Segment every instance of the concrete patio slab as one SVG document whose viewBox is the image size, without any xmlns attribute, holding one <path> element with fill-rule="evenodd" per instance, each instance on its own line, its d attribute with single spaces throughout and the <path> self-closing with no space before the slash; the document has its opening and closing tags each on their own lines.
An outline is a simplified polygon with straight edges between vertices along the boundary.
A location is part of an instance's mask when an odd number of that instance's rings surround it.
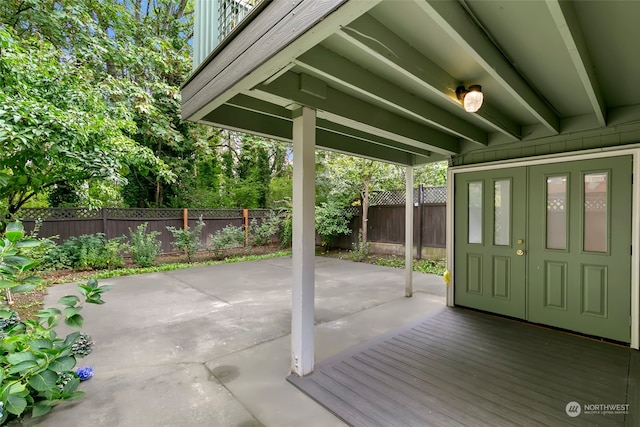
<svg viewBox="0 0 640 427">
<path fill-rule="evenodd" d="M 23 421 L 23 425 L 60 426 L 244 426 L 318 426 L 341 425 L 340 421 L 287 382 L 285 378 L 289 373 L 290 347 L 291 257 L 196 268 L 103 280 L 99 283 L 112 285 L 114 289 L 105 295 L 106 304 L 102 306 L 87 305 L 83 311 L 87 331 L 96 341 L 95 351 L 78 365 L 92 365 L 96 376 L 80 386 L 88 394 L 80 401 L 62 404 L 44 418 Z M 439 276 L 415 273 L 414 298 L 404 298 L 404 271 L 396 269 L 318 257 L 316 263 L 316 360 L 320 360 L 419 317 L 444 304 L 445 286 Z M 74 284 L 51 287 L 45 304 L 52 307 L 62 295 L 76 292 Z"/>
</svg>

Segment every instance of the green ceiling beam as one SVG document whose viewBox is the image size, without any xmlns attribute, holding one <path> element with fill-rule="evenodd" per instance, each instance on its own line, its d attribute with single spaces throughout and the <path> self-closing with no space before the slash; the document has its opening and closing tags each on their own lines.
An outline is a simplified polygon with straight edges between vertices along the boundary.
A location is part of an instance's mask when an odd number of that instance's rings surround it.
<svg viewBox="0 0 640 427">
<path fill-rule="evenodd" d="M 396 72 L 418 84 L 460 109 L 464 108 L 455 96 L 455 88 L 462 84 L 440 67 L 372 17 L 365 14 L 336 33 L 343 41 L 364 52 L 392 69 Z M 479 120 L 515 141 L 521 139 L 521 130 L 518 125 L 487 102 L 485 102 L 480 110 L 474 114 Z"/>
<path fill-rule="evenodd" d="M 292 142 L 292 123 L 291 119 L 277 117 L 273 115 L 268 115 L 247 109 L 225 104 L 221 106 L 201 119 L 202 123 L 228 129 L 241 131 L 288 142 Z M 317 147 L 352 155 L 402 165 L 415 165 L 443 159 L 439 156 L 435 159 L 402 151 L 398 149 L 376 144 L 357 138 L 352 137 L 323 128 L 316 128 L 316 143 Z"/>
<path fill-rule="evenodd" d="M 297 65 L 327 81 L 334 82 L 387 106 L 395 110 L 429 125 L 440 129 L 464 139 L 487 146 L 488 138 L 486 132 L 439 107 L 422 99 L 399 87 L 322 46 L 318 46 L 298 57 L 294 62 Z"/>
<path fill-rule="evenodd" d="M 595 73 L 595 68 L 592 63 L 590 57 L 579 23 L 573 3 L 569 2 L 561 2 L 557 0 L 547 0 L 546 3 L 548 8 L 567 49 L 567 53 L 575 67 L 593 110 L 600 127 L 606 127 L 606 111 L 603 98 L 600 89 Z"/>
<path fill-rule="evenodd" d="M 421 8 L 451 37 L 470 55 L 477 61 L 490 76 L 500 83 L 512 96 L 547 128 L 556 134 L 560 132 L 560 120 L 558 116 L 549 106 L 546 101 L 537 94 L 487 36 L 479 26 L 475 25 L 463 7 L 457 2 L 435 0 L 437 1 L 420 1 L 415 3 Z"/>
<path fill-rule="evenodd" d="M 279 78 L 267 85 L 258 85 L 254 90 L 290 100 L 291 102 L 317 109 L 319 118 L 323 118 L 372 134 L 376 135 L 408 145 L 429 150 L 447 155 L 459 153 L 459 138 L 444 133 L 346 94 L 330 87 L 326 87 L 326 97 L 314 96 L 301 88 L 301 76 L 292 72 L 287 72 Z"/>
<path fill-rule="evenodd" d="M 402 151 L 406 153 L 426 158 L 432 155 L 431 151 L 423 148 L 419 148 L 403 144 L 341 125 L 322 119 L 317 119 L 317 127 L 334 133 L 343 135 L 370 143 Z M 260 113 L 287 120 L 291 120 L 291 110 L 273 104 L 253 97 L 241 94 L 231 99 L 227 104 L 233 106 L 243 109 Z"/>
</svg>

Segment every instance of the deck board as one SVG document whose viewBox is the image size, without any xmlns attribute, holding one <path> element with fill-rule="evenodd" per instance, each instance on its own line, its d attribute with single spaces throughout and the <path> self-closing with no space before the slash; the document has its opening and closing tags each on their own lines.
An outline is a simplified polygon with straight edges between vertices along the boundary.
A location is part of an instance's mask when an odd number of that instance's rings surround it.
<svg viewBox="0 0 640 427">
<path fill-rule="evenodd" d="M 348 424 L 354 426 L 503 426 L 522 425 L 553 426 L 562 425 L 637 426 L 640 419 L 640 352 L 617 346 L 524 323 L 462 309 L 446 308 L 436 314 L 377 338 L 319 363 L 312 374 L 303 378 L 291 374 L 289 381 Z M 572 401 L 582 404 L 606 404 L 629 403 L 629 415 L 582 414 L 572 419 L 565 412 L 566 404 Z"/>
</svg>

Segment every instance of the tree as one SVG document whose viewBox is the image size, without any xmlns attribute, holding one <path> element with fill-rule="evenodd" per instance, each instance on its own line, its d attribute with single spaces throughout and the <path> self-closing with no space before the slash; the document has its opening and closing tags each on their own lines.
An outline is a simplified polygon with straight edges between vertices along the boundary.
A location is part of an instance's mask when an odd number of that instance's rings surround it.
<svg viewBox="0 0 640 427">
<path fill-rule="evenodd" d="M 48 40 L 28 33 L 17 39 L 15 29 L 6 27 L 0 29 L 0 143 L 4 147 L 0 154 L 0 166 L 5 177 L 0 186 L 0 196 L 9 215 L 13 215 L 33 196 L 57 185 L 75 186 L 92 179 L 105 179 L 117 184 L 123 181 L 123 176 L 129 166 L 155 172 L 167 179 L 171 179 L 171 174 L 164 164 L 156 159 L 151 151 L 140 146 L 127 136 L 135 127 L 123 108 L 108 108 L 104 96 L 106 89 L 97 82 L 91 70 Z"/>
<path fill-rule="evenodd" d="M 370 192 L 376 190 L 388 190 L 400 187 L 404 180 L 401 168 L 397 166 L 372 160 L 328 152 L 318 152 L 316 156 L 321 159 L 322 166 L 319 174 L 320 188 L 329 188 L 326 197 L 326 202 L 336 204 L 341 208 L 357 201 L 362 201 L 362 229 L 361 233 L 363 243 L 367 243 L 367 219 Z M 320 203 L 324 202 L 323 198 L 320 198 Z"/>
</svg>

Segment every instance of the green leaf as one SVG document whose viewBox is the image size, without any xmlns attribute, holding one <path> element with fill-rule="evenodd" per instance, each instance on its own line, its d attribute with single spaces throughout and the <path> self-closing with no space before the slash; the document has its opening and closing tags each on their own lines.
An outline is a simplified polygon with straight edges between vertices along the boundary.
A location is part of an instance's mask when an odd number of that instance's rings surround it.
<svg viewBox="0 0 640 427">
<path fill-rule="evenodd" d="M 16 286 L 16 282 L 15 281 L 1 280 L 0 281 L 0 289 L 10 288 Z"/>
<path fill-rule="evenodd" d="M 46 414 L 51 411 L 52 407 L 56 404 L 54 401 L 42 401 L 34 405 L 33 408 L 31 416 L 34 418 L 42 416 Z"/>
<path fill-rule="evenodd" d="M 64 310 L 64 315 L 68 318 L 72 317 L 81 311 L 82 307 L 80 306 L 78 307 L 66 307 Z"/>
<path fill-rule="evenodd" d="M 51 341 L 46 339 L 37 339 L 29 342 L 29 344 L 32 348 L 33 349 L 38 350 L 47 349 L 51 349 L 53 345 Z"/>
<path fill-rule="evenodd" d="M 98 285 L 98 280 L 92 277 L 88 280 L 87 285 L 89 288 L 93 288 L 95 289 Z"/>
<path fill-rule="evenodd" d="M 12 365 L 16 365 L 23 362 L 28 361 L 35 361 L 36 357 L 31 353 L 27 352 L 23 352 L 19 353 L 13 353 L 7 356 L 7 361 Z"/>
<path fill-rule="evenodd" d="M 13 256 L 6 256 L 3 258 L 3 262 L 7 265 L 13 267 L 18 268 L 29 265 L 32 261 L 31 260 L 27 258 L 22 256 L 15 255 Z"/>
<path fill-rule="evenodd" d="M 14 383 L 16 384 L 12 384 L 9 389 L 9 394 L 13 394 L 17 395 L 22 392 L 26 389 L 26 386 L 24 384 L 20 383 Z"/>
<path fill-rule="evenodd" d="M 13 287 L 11 287 L 11 291 L 14 293 L 22 293 L 29 292 L 33 291 L 36 287 L 36 285 L 24 283 L 17 285 Z"/>
<path fill-rule="evenodd" d="M 9 374 L 13 374 L 22 372 L 26 371 L 35 367 L 37 367 L 37 363 L 34 359 L 33 361 L 25 361 L 17 364 L 11 367 L 8 371 Z"/>
<path fill-rule="evenodd" d="M 73 394 L 77 389 L 81 381 L 78 377 L 74 377 L 64 385 L 62 392 L 63 395 L 66 396 Z"/>
<path fill-rule="evenodd" d="M 0 309 L 0 318 L 5 319 L 9 319 L 12 315 L 12 311 L 11 311 L 7 309 Z"/>
<path fill-rule="evenodd" d="M 74 368 L 76 364 L 76 360 L 72 357 L 66 356 L 68 357 L 61 357 L 50 362 L 49 369 L 58 372 L 70 371 Z"/>
<path fill-rule="evenodd" d="M 64 341 L 63 346 L 69 346 L 73 344 L 78 338 L 80 334 L 80 332 L 74 332 L 67 335 Z"/>
<path fill-rule="evenodd" d="M 72 316 L 68 317 L 65 319 L 65 323 L 69 326 L 79 328 L 81 328 L 83 324 L 83 317 L 79 314 L 75 314 Z"/>
<path fill-rule="evenodd" d="M 75 400 L 81 398 L 85 395 L 85 392 L 83 391 L 75 391 L 72 393 L 67 397 L 64 397 L 68 400 Z"/>
<path fill-rule="evenodd" d="M 41 241 L 34 239 L 23 239 L 25 240 L 18 241 L 15 246 L 15 247 L 20 248 L 28 248 L 37 247 L 41 245 Z"/>
<path fill-rule="evenodd" d="M 46 318 L 57 315 L 61 314 L 61 310 L 54 308 L 47 308 L 41 310 L 36 313 L 36 316 L 40 318 Z"/>
<path fill-rule="evenodd" d="M 9 395 L 6 402 L 5 409 L 10 413 L 16 415 L 21 415 L 27 406 L 27 402 L 25 398 L 19 396 L 13 395 Z"/>
<path fill-rule="evenodd" d="M 80 298 L 78 296 L 72 295 L 67 295 L 62 297 L 57 301 L 61 304 L 70 307 L 76 306 L 75 305 L 80 302 Z"/>
<path fill-rule="evenodd" d="M 24 236 L 24 229 L 23 225 L 19 222 L 12 222 L 7 225 L 5 232 L 5 236 L 10 242 L 14 243 L 23 238 Z"/>
<path fill-rule="evenodd" d="M 21 265 L 17 267 L 20 272 L 24 272 L 35 268 L 36 267 L 42 263 L 39 261 L 33 261 L 27 264 Z"/>
<path fill-rule="evenodd" d="M 50 390 L 52 387 L 56 387 L 56 382 L 58 377 L 57 373 L 50 370 L 46 370 L 31 376 L 28 380 L 28 384 L 34 389 L 42 392 Z"/>
</svg>

